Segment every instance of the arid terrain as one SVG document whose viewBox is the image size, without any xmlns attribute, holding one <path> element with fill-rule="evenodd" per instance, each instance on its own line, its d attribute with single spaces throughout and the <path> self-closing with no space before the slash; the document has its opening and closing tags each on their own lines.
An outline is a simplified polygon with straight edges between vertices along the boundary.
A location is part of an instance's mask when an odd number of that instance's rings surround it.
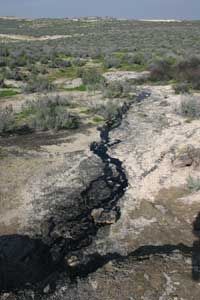
<svg viewBox="0 0 200 300">
<path fill-rule="evenodd" d="M 0 246 L 0 300 L 117 300 L 198 300 L 200 292 L 200 83 L 199 22 L 153 22 L 108 19 L 98 19 L 93 22 L 86 19 L 74 20 L 47 19 L 33 20 L 0 18 Z"/>
</svg>

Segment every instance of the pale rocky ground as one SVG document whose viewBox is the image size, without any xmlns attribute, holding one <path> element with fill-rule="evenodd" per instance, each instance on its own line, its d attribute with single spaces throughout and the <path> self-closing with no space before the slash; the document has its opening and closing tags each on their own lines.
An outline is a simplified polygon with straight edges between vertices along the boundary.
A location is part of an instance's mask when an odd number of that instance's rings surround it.
<svg viewBox="0 0 200 300">
<path fill-rule="evenodd" d="M 73 80 L 62 78 L 55 80 L 53 83 L 59 87 L 60 86 L 64 87 L 65 88 L 70 88 L 68 89 L 73 88 L 71 89 L 76 88 L 77 88 L 82 85 L 82 80 L 81 78 L 71 79 Z"/>
<path fill-rule="evenodd" d="M 151 97 L 146 100 L 142 103 L 137 105 L 133 105 L 122 125 L 119 129 L 114 130 L 111 134 L 113 139 L 120 139 L 121 143 L 112 148 L 112 156 L 117 157 L 122 161 L 128 177 L 129 182 L 129 186 L 124 198 L 121 200 L 122 210 L 122 214 L 120 220 L 110 228 L 109 243 L 114 250 L 126 254 L 132 250 L 140 246 L 149 244 L 153 245 L 174 244 L 183 243 L 188 245 L 192 244 L 194 238 L 192 234 L 192 224 L 199 210 L 199 204 L 200 192 L 191 195 L 187 190 L 187 179 L 191 176 L 195 178 L 199 178 L 200 164 L 200 120 L 195 120 L 191 121 L 176 114 L 175 110 L 178 106 L 182 96 L 176 95 L 175 96 L 170 86 L 162 86 L 158 87 L 146 87 L 151 93 Z M 108 252 L 111 250 L 106 248 L 106 244 L 103 240 L 102 244 L 97 242 L 98 249 L 105 248 Z"/>
<path fill-rule="evenodd" d="M 200 192 L 193 192 L 188 189 L 187 182 L 189 175 L 198 179 L 200 167 L 200 120 L 189 120 L 178 115 L 176 111 L 182 96 L 174 94 L 171 86 L 143 86 L 139 88 L 151 92 L 151 96 L 142 102 L 133 104 L 120 126 L 111 132 L 111 142 L 120 139 L 120 143 L 113 145 L 110 149 L 110 155 L 121 160 L 127 175 L 129 185 L 125 194 L 120 201 L 121 216 L 117 223 L 101 228 L 90 246 L 82 250 L 82 255 L 86 257 L 95 253 L 106 258 L 98 270 L 72 284 L 68 280 L 65 275 L 62 276 L 55 293 L 44 295 L 42 299 L 105 300 L 198 300 L 200 292 L 200 282 L 192 280 L 192 265 L 194 261 L 195 252 L 192 247 L 196 238 L 193 233 L 193 223 L 199 212 Z M 69 196 L 80 192 L 88 183 L 102 172 L 102 164 L 96 156 L 89 151 L 88 145 L 99 138 L 99 134 L 94 128 L 87 132 L 77 133 L 73 136 L 61 137 L 57 140 L 57 144 L 48 142 L 48 138 L 33 148 L 31 143 L 25 138 L 23 142 L 13 149 L 12 144 L 7 148 L 8 152 L 0 162 L 0 187 L 2 202 L 0 229 L 1 234 L 12 233 L 28 233 L 34 236 L 37 231 L 43 234 L 41 224 L 50 213 L 52 199 L 49 195 L 54 193 L 58 206 L 62 204 L 65 195 L 60 197 L 59 191 L 63 190 Z M 41 299 L 30 293 L 30 297 L 19 295 L 5 294 L 1 299 Z M 181 243 L 185 246 L 176 246 Z"/>
<path fill-rule="evenodd" d="M 16 41 L 14 40 L 27 41 L 40 41 L 53 40 L 67 38 L 74 36 L 80 37 L 84 34 L 65 35 L 48 35 L 37 37 L 27 35 L 11 34 L 0 34 L 0 39 L 4 40 L 3 41 L 7 40 L 11 40 Z"/>
<path fill-rule="evenodd" d="M 131 79 L 137 80 L 147 78 L 149 76 L 149 72 L 147 71 L 140 72 L 132 71 L 118 71 L 114 70 L 116 71 L 112 71 L 104 73 L 104 77 L 109 81 L 125 81 Z"/>
</svg>

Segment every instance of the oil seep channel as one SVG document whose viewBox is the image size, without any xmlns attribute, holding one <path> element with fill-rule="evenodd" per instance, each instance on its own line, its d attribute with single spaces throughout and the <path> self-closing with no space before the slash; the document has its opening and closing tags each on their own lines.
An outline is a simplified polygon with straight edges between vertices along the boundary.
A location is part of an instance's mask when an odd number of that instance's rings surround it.
<svg viewBox="0 0 200 300">
<path fill-rule="evenodd" d="M 118 263 L 122 263 L 128 260 L 131 262 L 143 261 L 148 260 L 155 255 L 163 257 L 168 256 L 173 256 L 173 254 L 178 253 L 185 257 L 192 257 L 193 255 L 194 248 L 183 244 L 179 244 L 175 245 L 165 244 L 167 245 L 161 245 L 157 246 L 153 245 L 148 245 L 142 246 L 138 248 L 134 251 L 125 256 L 123 256 L 118 253 L 108 253 L 105 255 L 100 255 L 99 253 L 95 253 L 87 256 L 83 259 L 81 264 L 76 267 L 72 267 L 70 271 L 70 276 L 72 281 L 76 281 L 77 277 L 80 278 L 85 278 L 90 274 L 95 272 L 109 262 L 114 261 Z"/>
<path fill-rule="evenodd" d="M 58 273 L 67 270 L 70 277 L 79 276 L 86 274 L 102 265 L 107 258 L 102 258 L 98 255 L 91 256 L 85 265 L 81 264 L 74 269 L 67 267 L 65 257 L 71 253 L 89 245 L 100 227 L 106 225 L 107 223 L 96 224 L 90 214 L 94 208 L 102 208 L 104 212 L 113 212 L 117 221 L 120 216 L 120 210 L 117 206 L 118 200 L 123 196 L 128 185 L 128 181 L 121 161 L 116 158 L 111 157 L 108 153 L 109 145 L 109 132 L 120 125 L 123 117 L 130 108 L 131 102 L 124 104 L 117 112 L 115 116 L 104 125 L 100 130 L 100 137 L 101 139 L 99 143 L 93 142 L 90 148 L 101 159 L 104 164 L 104 170 L 103 175 L 91 182 L 87 188 L 81 193 L 81 197 L 85 205 L 84 209 L 78 217 L 67 225 L 71 226 L 73 239 L 66 239 L 59 237 L 51 240 L 51 233 L 56 225 L 53 218 L 49 220 L 49 234 L 50 242 L 47 244 L 40 239 L 33 239 L 27 236 L 19 235 L 8 235 L 0 237 L 0 292 L 8 292 L 20 290 L 27 288 L 34 288 L 42 290 L 46 284 L 50 284 L 55 283 L 55 278 Z M 150 96 L 150 93 L 142 92 L 134 101 L 139 102 Z"/>
</svg>

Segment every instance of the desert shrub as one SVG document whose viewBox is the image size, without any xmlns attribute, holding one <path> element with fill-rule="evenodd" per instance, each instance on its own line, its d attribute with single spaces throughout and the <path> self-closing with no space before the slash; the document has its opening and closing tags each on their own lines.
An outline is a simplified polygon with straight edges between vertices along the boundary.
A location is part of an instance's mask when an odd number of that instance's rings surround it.
<svg viewBox="0 0 200 300">
<path fill-rule="evenodd" d="M 200 119 L 200 98 L 192 96 L 188 96 L 183 98 L 180 104 L 180 106 L 177 111 L 178 111 L 178 113 L 185 117 L 194 118 Z"/>
<path fill-rule="evenodd" d="M 41 56 L 40 59 L 40 63 L 42 64 L 47 65 L 49 60 L 47 56 Z"/>
<path fill-rule="evenodd" d="M 71 61 L 69 60 L 65 60 L 59 59 L 61 60 L 57 59 L 56 62 L 57 67 L 66 68 L 73 66 L 72 65 Z"/>
<path fill-rule="evenodd" d="M 0 52 L 0 56 L 3 57 L 8 57 L 10 54 L 10 52 L 8 48 L 6 47 L 2 47 L 1 45 Z"/>
<path fill-rule="evenodd" d="M 14 116 L 12 106 L 9 106 L 4 109 L 1 109 L 0 112 L 0 134 L 3 134 L 7 132 L 12 130 L 14 126 Z"/>
<path fill-rule="evenodd" d="M 133 62 L 134 64 L 143 65 L 145 64 L 145 59 L 143 54 L 142 53 L 138 53 L 134 55 L 133 58 Z"/>
<path fill-rule="evenodd" d="M 119 82 L 117 81 L 113 81 L 115 82 L 111 82 L 105 86 L 103 86 L 103 90 L 102 90 L 104 97 L 110 98 L 114 98 L 121 97 L 123 93 L 123 85 Z"/>
<path fill-rule="evenodd" d="M 183 59 L 177 63 L 175 67 L 176 67 L 177 76 L 181 79 L 187 78 L 190 74 L 191 70 L 193 70 L 199 67 L 200 65 L 200 58 L 196 56 L 193 56 L 185 59 Z"/>
<path fill-rule="evenodd" d="M 81 67 L 85 65 L 86 64 L 86 60 L 85 60 L 78 58 L 74 58 L 72 61 L 72 63 L 74 66 Z"/>
<path fill-rule="evenodd" d="M 3 88 L 4 86 L 4 80 L 3 76 L 0 76 L 0 88 Z"/>
<path fill-rule="evenodd" d="M 192 85 L 193 88 L 197 90 L 200 90 L 200 65 L 199 68 L 195 69 L 196 70 L 191 70 L 190 76 L 189 76 L 188 80 Z"/>
<path fill-rule="evenodd" d="M 121 64 L 121 60 L 115 56 L 113 55 L 108 55 L 110 56 L 105 56 L 104 61 L 104 66 L 107 68 L 119 68 Z"/>
<path fill-rule="evenodd" d="M 31 126 L 36 129 L 44 130 L 53 129 L 57 130 L 66 129 L 74 129 L 79 127 L 79 119 L 78 115 L 68 112 L 67 107 L 69 104 L 67 100 L 63 98 L 59 97 L 46 97 L 37 101 L 33 101 L 27 102 L 22 112 L 22 115 L 28 116 L 31 121 Z"/>
<path fill-rule="evenodd" d="M 189 93 L 190 91 L 190 85 L 188 83 L 184 82 L 182 83 L 178 83 L 175 85 L 174 86 L 174 90 L 176 94 L 182 94 Z"/>
<path fill-rule="evenodd" d="M 169 60 L 161 59 L 163 60 L 158 60 L 150 65 L 149 69 L 150 71 L 150 80 L 155 81 L 161 81 L 170 80 L 172 77 L 172 67 L 171 62 L 167 61 Z"/>
<path fill-rule="evenodd" d="M 124 97 L 128 97 L 131 90 L 131 85 L 128 81 L 124 82 L 116 81 L 112 81 L 114 82 L 107 83 L 103 85 L 102 86 L 102 92 L 104 97 L 109 98 L 115 98 Z"/>
<path fill-rule="evenodd" d="M 82 79 L 84 85 L 92 87 L 95 89 L 98 89 L 105 80 L 104 78 L 99 71 L 95 68 L 91 68 L 87 69 L 79 69 L 78 74 Z"/>
<path fill-rule="evenodd" d="M 43 77 L 39 76 L 41 77 L 33 78 L 27 83 L 27 84 L 24 89 L 24 92 L 28 93 L 43 92 L 48 92 L 53 90 L 54 88 L 54 86 L 47 78 Z"/>
<path fill-rule="evenodd" d="M 39 63 L 40 64 L 36 64 L 28 63 L 27 65 L 27 69 L 31 74 L 32 77 L 41 74 L 39 75 L 44 75 L 48 73 L 48 70 L 46 66 Z"/>
<path fill-rule="evenodd" d="M 1 57 L 0 58 L 0 67 L 4 67 L 8 64 L 6 64 L 6 59 Z"/>
<path fill-rule="evenodd" d="M 187 59 L 185 59 L 177 63 L 175 67 L 175 78 L 180 81 L 186 81 L 190 83 L 191 83 L 192 87 L 196 89 L 200 89 L 200 58 L 195 56 Z"/>
<path fill-rule="evenodd" d="M 7 89 L 4 89 L 0 90 L 0 98 L 3 97 L 1 98 L 8 97 L 14 96 L 18 94 L 18 91 L 16 90 L 5 88 Z"/>
<path fill-rule="evenodd" d="M 12 70 L 9 68 L 7 68 L 4 73 L 5 74 L 5 78 L 10 79 L 12 79 L 18 81 L 22 81 L 26 79 L 26 76 L 17 68 Z"/>
<path fill-rule="evenodd" d="M 189 176 L 187 180 L 187 185 L 189 189 L 190 190 L 196 192 L 194 191 L 199 191 L 200 189 L 200 177 L 195 178 L 191 176 Z"/>
<path fill-rule="evenodd" d="M 97 104 L 95 103 L 91 108 L 90 106 L 90 111 L 101 117 L 106 120 L 109 120 L 115 117 L 117 113 L 119 108 L 119 104 L 114 101 L 115 100 L 110 100 L 102 104 Z"/>
<path fill-rule="evenodd" d="M 134 53 L 128 53 L 123 56 L 122 61 L 123 63 L 131 65 L 132 64 L 144 65 L 146 62 L 143 54 L 138 52 L 139 53 L 132 54 Z"/>
<path fill-rule="evenodd" d="M 28 62 L 27 57 L 24 55 L 22 55 L 18 57 L 15 61 L 15 66 L 22 67 L 26 66 Z"/>
<path fill-rule="evenodd" d="M 71 62 L 70 60 L 66 60 L 58 58 L 54 58 L 56 59 L 50 61 L 48 65 L 49 67 L 54 68 L 67 68 L 72 66 Z"/>
</svg>

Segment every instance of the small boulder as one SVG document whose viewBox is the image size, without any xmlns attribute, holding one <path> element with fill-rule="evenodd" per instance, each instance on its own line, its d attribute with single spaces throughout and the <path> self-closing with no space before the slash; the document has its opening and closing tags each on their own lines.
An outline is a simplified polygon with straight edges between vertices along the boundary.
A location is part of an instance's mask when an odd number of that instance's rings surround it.
<svg viewBox="0 0 200 300">
<path fill-rule="evenodd" d="M 109 211 L 106 211 L 102 208 L 98 208 L 100 209 L 93 209 L 91 213 L 92 218 L 93 217 L 95 224 L 100 225 L 110 225 L 115 223 L 117 219 L 117 211 L 113 210 Z"/>
<path fill-rule="evenodd" d="M 68 266 L 72 267 L 76 267 L 80 262 L 77 256 L 73 256 L 66 258 L 66 259 Z"/>
<path fill-rule="evenodd" d="M 50 293 L 51 289 L 49 284 L 46 286 L 45 287 L 43 290 L 43 293 L 46 294 Z"/>
<path fill-rule="evenodd" d="M 195 168 L 199 167 L 200 165 L 200 149 L 198 148 L 196 148 L 192 145 L 186 145 L 186 146 L 180 149 L 176 149 L 174 152 L 174 155 L 172 159 L 172 162 L 175 167 L 180 168 L 188 167 L 192 166 Z"/>
<path fill-rule="evenodd" d="M 98 208 L 100 209 L 93 209 L 91 213 L 91 215 L 95 223 L 98 222 L 99 218 L 100 218 L 102 213 L 104 210 L 103 208 Z"/>
</svg>

